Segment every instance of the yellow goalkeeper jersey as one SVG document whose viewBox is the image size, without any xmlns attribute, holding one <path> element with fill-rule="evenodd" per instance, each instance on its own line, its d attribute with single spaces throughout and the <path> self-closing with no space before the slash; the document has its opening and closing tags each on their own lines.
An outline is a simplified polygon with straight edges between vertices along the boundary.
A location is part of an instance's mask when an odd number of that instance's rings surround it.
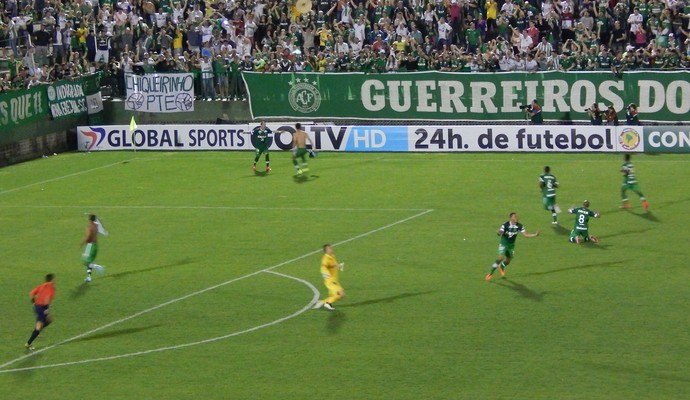
<svg viewBox="0 0 690 400">
<path fill-rule="evenodd" d="M 332 279 L 337 281 L 339 268 L 338 267 L 338 263 L 334 255 L 324 254 L 321 261 L 321 265 L 320 270 L 322 275 L 324 279 Z"/>
</svg>

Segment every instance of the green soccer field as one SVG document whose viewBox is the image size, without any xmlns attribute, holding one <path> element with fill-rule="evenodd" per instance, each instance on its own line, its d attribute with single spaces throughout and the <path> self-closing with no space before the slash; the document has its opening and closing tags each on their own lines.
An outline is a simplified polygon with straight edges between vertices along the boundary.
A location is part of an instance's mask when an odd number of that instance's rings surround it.
<svg viewBox="0 0 690 400">
<path fill-rule="evenodd" d="M 0 302 L 4 316 L 0 328 L 0 399 L 204 399 L 682 399 L 690 393 L 689 272 L 686 262 L 690 167 L 688 155 L 633 156 L 638 178 L 651 206 L 645 214 L 636 195 L 631 194 L 632 210 L 619 209 L 622 155 L 570 154 L 367 154 L 321 153 L 311 164 L 311 178 L 295 181 L 288 153 L 272 152 L 272 173 L 253 174 L 250 152 L 114 152 L 65 154 L 0 169 Z M 541 204 L 538 177 L 547 163 L 560 182 L 557 200 L 563 211 L 588 199 L 602 217 L 590 220 L 590 231 L 601 238 L 601 245 L 573 245 L 567 241 L 574 217 L 563 212 L 556 228 Z M 27 293 L 50 271 L 56 274 L 57 294 L 51 310 L 56 321 L 35 340 L 36 352 L 26 353 L 23 347 L 35 323 Z M 334 243 L 336 256 L 347 264 L 340 281 L 348 293 L 333 312 L 309 308 L 325 292 L 318 268 L 323 243 Z M 540 231 L 538 238 L 517 237 L 516 256 L 505 277 L 483 280 L 497 254 L 497 229 L 515 210 L 528 231 Z M 79 255 L 88 213 L 96 213 L 111 234 L 101 238 L 97 262 L 106 266 L 106 273 L 87 285 Z"/>
</svg>

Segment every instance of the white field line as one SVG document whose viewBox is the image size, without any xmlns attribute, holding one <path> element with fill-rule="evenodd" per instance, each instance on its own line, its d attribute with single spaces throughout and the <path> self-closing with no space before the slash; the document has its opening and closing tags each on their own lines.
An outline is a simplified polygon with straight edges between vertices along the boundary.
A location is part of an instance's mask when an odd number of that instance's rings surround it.
<svg viewBox="0 0 690 400">
<path fill-rule="evenodd" d="M 305 285 L 311 290 L 313 295 L 311 301 L 305 306 L 299 310 L 289 315 L 264 324 L 253 327 L 240 331 L 224 335 L 193 342 L 178 345 L 162 347 L 153 349 L 111 356 L 67 362 L 20 368 L 1 370 L 0 374 L 50 368 L 63 367 L 96 362 L 107 361 L 137 356 L 189 347 L 213 342 L 248 333 L 279 324 L 295 317 L 311 309 L 318 299 L 320 294 L 317 288 L 307 281 L 296 277 L 272 271 L 265 270 L 260 272 L 264 272 L 269 273 L 297 281 Z"/>
<path fill-rule="evenodd" d="M 0 364 L 0 373 L 16 371 L 18 369 L 8 370 L 1 370 L 24 359 L 25 359 L 73 341 L 110 327 L 178 302 L 222 287 L 234 282 L 266 272 L 272 272 L 272 270 L 299 260 L 309 257 L 322 251 L 322 249 L 318 249 L 272 266 L 224 282 L 168 301 L 144 310 L 77 335 L 33 352 L 29 353 L 10 361 Z M 345 244 L 420 217 L 434 211 L 433 209 L 428 209 L 414 215 L 398 220 L 394 222 L 333 244 L 334 247 Z M 190 345 L 186 345 L 170 346 L 163 349 L 170 350 Z M 154 349 L 146 352 L 160 351 L 164 351 Z M 40 367 L 30 367 L 29 369 L 36 369 Z M 147 354 L 144 351 L 139 354 Z"/>
<path fill-rule="evenodd" d="M 516 152 L 495 153 L 479 152 L 452 152 L 436 151 L 407 153 L 411 157 L 402 157 L 395 153 L 382 152 L 378 153 L 369 153 L 373 157 L 358 157 L 356 153 L 350 153 L 342 151 L 323 151 L 322 154 L 335 155 L 339 157 L 328 157 L 328 162 L 376 161 L 399 162 L 437 161 L 460 162 L 508 162 L 512 163 L 519 162 L 535 162 L 539 160 L 520 158 L 524 155 L 562 156 L 575 155 L 582 155 L 586 153 L 550 153 L 542 152 L 538 153 Z M 208 152 L 203 156 L 194 155 L 189 151 L 166 152 L 166 158 L 151 158 L 142 156 L 141 161 L 154 160 L 168 160 L 175 156 L 184 157 L 184 160 L 223 160 L 229 162 L 239 162 L 246 163 L 247 152 L 254 152 L 254 149 L 226 152 Z M 598 160 L 569 160 L 578 163 L 611 163 L 611 159 L 605 158 Z M 484 156 L 496 155 L 498 158 L 479 158 L 467 157 L 468 155 L 473 156 L 485 155 Z M 618 153 L 588 153 L 592 155 L 609 155 Z M 664 162 L 687 162 L 679 158 L 678 160 L 664 160 Z M 648 161 L 638 158 L 636 164 Z M 511 159 L 503 158 L 507 155 L 513 155 Z M 437 156 L 445 156 L 449 157 L 439 159 Z"/>
<path fill-rule="evenodd" d="M 411 208 L 339 208 L 293 207 L 260 207 L 238 206 L 174 206 L 152 205 L 83 205 L 4 205 L 0 204 L 0 208 L 17 208 L 40 209 L 85 209 L 90 210 L 97 209 L 120 210 L 134 210 L 138 209 L 145 210 L 213 210 L 236 211 L 319 211 L 330 212 L 334 211 L 339 212 L 369 212 L 373 211 L 390 212 L 402 212 L 423 211 L 427 209 Z"/>
<path fill-rule="evenodd" d="M 0 195 L 14 192 L 35 186 L 53 182 L 68 178 L 85 174 L 98 170 L 107 168 L 127 162 L 133 161 L 137 159 L 135 157 L 130 159 L 124 160 L 109 164 L 69 174 L 33 183 L 18 187 L 1 191 L 0 190 Z"/>
</svg>

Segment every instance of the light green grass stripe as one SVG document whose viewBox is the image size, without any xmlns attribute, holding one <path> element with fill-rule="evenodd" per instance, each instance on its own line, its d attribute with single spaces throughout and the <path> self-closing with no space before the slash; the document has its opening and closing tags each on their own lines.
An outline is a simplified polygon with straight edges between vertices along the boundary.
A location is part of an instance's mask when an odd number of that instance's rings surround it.
<svg viewBox="0 0 690 400">
<path fill-rule="evenodd" d="M 78 205 L 25 205 L 0 205 L 0 208 L 17 208 L 40 209 L 94 209 L 125 210 L 139 209 L 148 210 L 218 210 L 241 211 L 299 211 L 350 212 L 369 212 L 373 211 L 392 212 L 402 212 L 425 211 L 428 209 L 418 208 L 329 208 L 307 207 L 259 207 L 237 206 L 176 206 L 154 205 L 125 205 L 121 206 L 117 205 L 86 205 L 82 206 Z"/>
<path fill-rule="evenodd" d="M 312 291 L 313 295 L 311 301 L 305 306 L 299 310 L 291 314 L 267 323 L 236 332 L 199 341 L 141 351 L 104 357 L 38 366 L 1 370 L 0 374 L 50 368 L 62 367 L 89 363 L 107 361 L 149 354 L 171 350 L 175 350 L 213 342 L 252 332 L 281 323 L 298 316 L 303 313 L 311 309 L 318 299 L 320 294 L 318 290 L 312 284 L 305 280 L 292 276 L 272 271 L 264 270 L 256 272 L 258 273 L 265 272 L 297 281 L 307 286 Z M 237 279 L 232 281 L 255 275 L 255 273 Z M 84 336 L 94 331 L 79 335 Z M 66 340 L 60 344 L 68 343 Z M 1 368 L 8 364 L 3 364 Z M 47 348 L 42 351 L 49 350 Z M 29 355 L 35 354 L 36 352 Z"/>
<path fill-rule="evenodd" d="M 319 293 L 310 283 L 301 279 L 272 271 L 272 270 L 319 253 L 323 249 L 318 249 L 272 266 L 227 281 L 168 301 L 80 334 L 64 340 L 55 344 L 24 355 L 13 360 L 0 364 L 0 374 L 14 372 L 72 365 L 143 355 L 151 353 L 177 349 L 215 341 L 250 332 L 285 321 L 298 315 L 311 308 L 318 299 Z M 301 282 L 313 289 L 314 295 L 310 303 L 295 313 L 275 321 L 245 330 L 201 341 L 147 350 L 139 352 L 86 360 L 13 369 L 3 369 L 25 359 L 113 326 L 186 299 L 202 294 L 241 280 L 257 275 L 262 273 L 271 273 Z M 428 209 L 413 215 L 333 244 L 332 246 L 339 246 L 396 226 L 434 211 L 433 209 Z"/>
<path fill-rule="evenodd" d="M 0 195 L 16 192 L 21 190 L 35 186 L 57 181 L 89 173 L 98 170 L 112 167 L 123 163 L 130 162 L 136 160 L 136 158 L 132 158 L 130 159 L 124 160 L 93 168 L 69 174 L 45 180 L 10 189 L 0 191 Z"/>
</svg>

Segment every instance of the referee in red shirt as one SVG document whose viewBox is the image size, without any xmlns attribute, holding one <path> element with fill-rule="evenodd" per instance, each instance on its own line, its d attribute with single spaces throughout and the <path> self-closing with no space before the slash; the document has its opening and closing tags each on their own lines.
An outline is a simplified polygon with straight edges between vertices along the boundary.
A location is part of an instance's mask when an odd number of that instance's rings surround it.
<svg viewBox="0 0 690 400">
<path fill-rule="evenodd" d="M 36 316 L 36 323 L 35 328 L 25 346 L 29 350 L 34 350 L 32 343 L 38 336 L 43 328 L 47 327 L 52 322 L 52 318 L 48 313 L 48 309 L 55 295 L 54 276 L 53 274 L 47 274 L 45 278 L 45 283 L 37 286 L 30 292 L 30 296 Z"/>
</svg>

